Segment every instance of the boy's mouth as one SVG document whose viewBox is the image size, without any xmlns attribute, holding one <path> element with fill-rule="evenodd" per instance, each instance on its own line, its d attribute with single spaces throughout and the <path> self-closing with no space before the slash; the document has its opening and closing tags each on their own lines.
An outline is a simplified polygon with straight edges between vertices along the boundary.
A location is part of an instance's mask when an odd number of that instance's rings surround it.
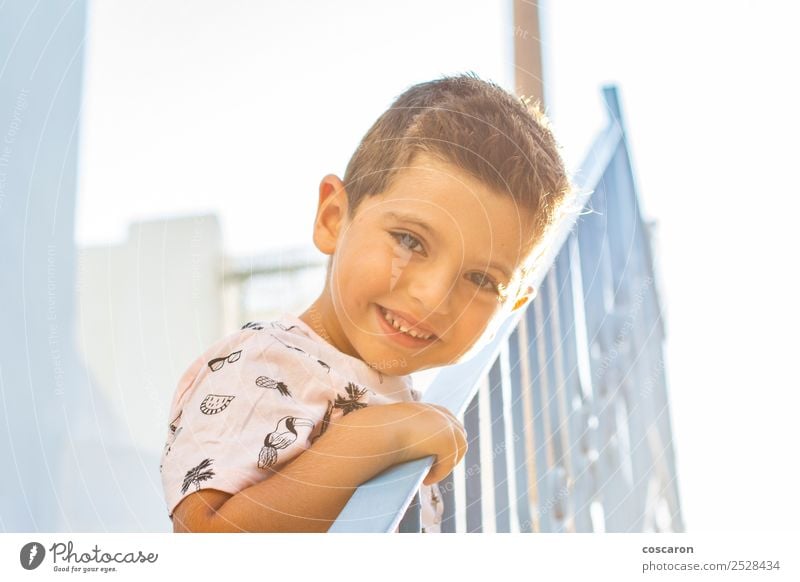
<svg viewBox="0 0 800 582">
<path fill-rule="evenodd" d="M 404 319 L 399 315 L 377 304 L 377 308 L 378 318 L 383 329 L 393 338 L 404 345 L 415 347 L 427 345 L 438 339 L 436 335 L 428 331 L 424 331 L 418 327 L 411 326 L 408 321 Z"/>
</svg>

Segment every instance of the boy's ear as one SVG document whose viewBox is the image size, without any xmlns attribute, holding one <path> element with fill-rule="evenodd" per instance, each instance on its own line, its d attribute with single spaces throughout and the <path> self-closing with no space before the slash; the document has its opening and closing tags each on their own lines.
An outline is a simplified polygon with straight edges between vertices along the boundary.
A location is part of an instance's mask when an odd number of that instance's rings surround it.
<svg viewBox="0 0 800 582">
<path fill-rule="evenodd" d="M 342 227 L 345 223 L 348 211 L 348 204 L 346 191 L 343 183 L 336 175 L 328 174 L 320 181 L 318 207 L 314 225 L 313 240 L 316 247 L 325 254 L 330 255 L 334 253 L 339 235 Z"/>
<path fill-rule="evenodd" d="M 529 285 L 526 289 L 521 291 L 518 295 L 514 305 L 511 311 L 513 312 L 527 304 L 528 301 L 533 299 L 537 295 L 537 290 L 533 287 Z"/>
</svg>

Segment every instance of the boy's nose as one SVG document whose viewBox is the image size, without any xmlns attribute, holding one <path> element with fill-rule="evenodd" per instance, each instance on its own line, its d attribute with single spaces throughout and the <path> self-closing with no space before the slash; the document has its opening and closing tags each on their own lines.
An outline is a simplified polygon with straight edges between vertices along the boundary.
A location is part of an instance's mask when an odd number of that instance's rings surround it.
<svg viewBox="0 0 800 582">
<path fill-rule="evenodd" d="M 432 268 L 428 269 L 415 269 L 414 273 L 410 275 L 407 289 L 410 296 L 418 301 L 425 313 L 435 314 L 445 316 L 449 315 L 451 310 L 450 300 L 454 286 L 453 279 L 440 269 Z"/>
</svg>

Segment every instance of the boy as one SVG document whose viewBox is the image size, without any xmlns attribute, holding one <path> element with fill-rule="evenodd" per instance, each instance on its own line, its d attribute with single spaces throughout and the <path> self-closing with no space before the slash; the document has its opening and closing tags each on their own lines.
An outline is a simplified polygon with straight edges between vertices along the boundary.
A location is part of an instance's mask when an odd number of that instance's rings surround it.
<svg viewBox="0 0 800 582">
<path fill-rule="evenodd" d="M 443 508 L 435 485 L 463 458 L 467 445 L 462 424 L 445 408 L 420 402 L 408 375 L 415 371 L 460 362 L 489 327 L 533 296 L 525 277 L 564 205 L 571 187 L 546 119 L 538 109 L 470 73 L 415 85 L 402 94 L 368 131 L 348 165 L 343 181 L 331 174 L 322 178 L 312 240 L 321 252 L 330 255 L 324 290 L 299 318 L 285 313 L 277 321 L 252 323 L 214 345 L 184 373 L 173 400 L 170 427 L 162 459 L 162 478 L 174 531 L 327 531 L 357 486 L 394 464 L 431 455 L 436 459 L 421 489 L 424 531 L 436 531 Z"/>
</svg>

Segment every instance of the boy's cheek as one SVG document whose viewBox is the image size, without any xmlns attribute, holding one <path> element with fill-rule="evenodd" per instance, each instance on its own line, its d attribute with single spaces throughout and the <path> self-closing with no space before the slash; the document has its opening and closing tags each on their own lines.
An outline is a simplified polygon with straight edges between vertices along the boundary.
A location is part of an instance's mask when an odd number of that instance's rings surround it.
<svg viewBox="0 0 800 582">
<path fill-rule="evenodd" d="M 361 285 L 379 289 L 386 292 L 396 285 L 402 272 L 402 267 L 391 255 L 378 245 L 369 246 L 365 244 L 348 252 L 347 260 L 341 263 L 347 268 L 341 274 L 344 279 L 353 278 L 360 281 Z"/>
</svg>

